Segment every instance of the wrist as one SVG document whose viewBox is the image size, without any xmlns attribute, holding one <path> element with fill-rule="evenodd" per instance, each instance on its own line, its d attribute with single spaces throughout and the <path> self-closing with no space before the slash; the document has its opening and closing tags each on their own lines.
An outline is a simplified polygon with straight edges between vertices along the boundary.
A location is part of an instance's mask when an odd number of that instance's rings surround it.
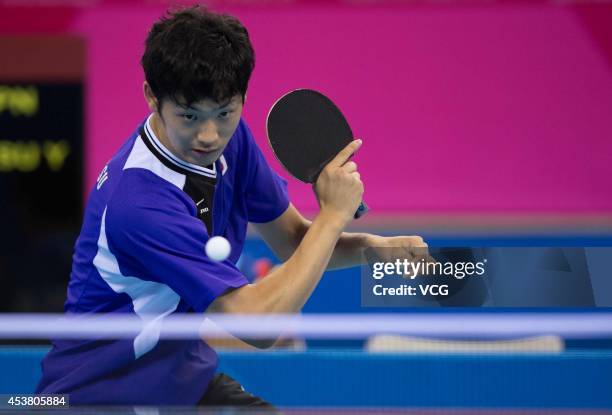
<svg viewBox="0 0 612 415">
<path fill-rule="evenodd" d="M 319 213 L 315 219 L 315 221 L 323 223 L 325 226 L 335 230 L 340 234 L 344 229 L 350 220 L 350 218 L 346 218 L 342 213 L 336 212 L 330 210 L 322 209 Z"/>
</svg>

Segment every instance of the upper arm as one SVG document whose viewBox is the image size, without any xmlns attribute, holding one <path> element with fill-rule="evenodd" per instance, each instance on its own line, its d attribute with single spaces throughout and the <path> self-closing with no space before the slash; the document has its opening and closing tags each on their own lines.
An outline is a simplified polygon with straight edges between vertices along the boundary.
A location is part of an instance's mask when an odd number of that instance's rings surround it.
<svg viewBox="0 0 612 415">
<path fill-rule="evenodd" d="M 254 225 L 264 240 L 277 256 L 283 261 L 287 260 L 293 253 L 299 244 L 308 229 L 310 222 L 302 216 L 292 203 L 291 202 L 285 212 L 275 219 L 269 222 L 263 223 L 255 223 Z"/>
</svg>

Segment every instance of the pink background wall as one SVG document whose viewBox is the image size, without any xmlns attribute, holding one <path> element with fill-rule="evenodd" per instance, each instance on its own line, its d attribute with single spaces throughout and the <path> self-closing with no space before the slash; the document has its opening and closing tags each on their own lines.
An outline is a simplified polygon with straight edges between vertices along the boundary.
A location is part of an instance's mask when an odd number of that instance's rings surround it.
<svg viewBox="0 0 612 415">
<path fill-rule="evenodd" d="M 258 59 L 249 91 L 245 115 L 273 167 L 287 177 L 268 149 L 264 126 L 268 108 L 283 92 L 300 87 L 316 88 L 332 97 L 345 113 L 356 135 L 365 141 L 357 159 L 366 187 L 366 199 L 374 212 L 395 213 L 419 212 L 442 213 L 478 212 L 612 214 L 612 5 L 562 6 L 549 3 L 502 2 L 452 6 L 419 5 L 355 6 L 318 2 L 314 5 L 217 7 L 238 16 L 250 31 Z M 141 94 L 142 73 L 138 63 L 147 29 L 165 8 L 141 2 L 130 7 L 106 2 L 96 7 L 39 9 L 0 8 L 0 33 L 67 32 L 82 35 L 88 43 L 86 166 L 86 185 L 89 189 L 108 158 L 147 114 Z M 292 200 L 305 211 L 317 206 L 309 187 L 289 178 Z"/>
</svg>

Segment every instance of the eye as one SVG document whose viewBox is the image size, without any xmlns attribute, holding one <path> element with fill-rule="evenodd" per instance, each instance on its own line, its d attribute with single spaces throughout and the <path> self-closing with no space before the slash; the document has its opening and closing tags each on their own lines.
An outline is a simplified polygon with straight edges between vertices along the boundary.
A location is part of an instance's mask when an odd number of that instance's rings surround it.
<svg viewBox="0 0 612 415">
<path fill-rule="evenodd" d="M 228 118 L 231 112 L 232 111 L 224 111 L 220 113 L 219 112 L 218 118 L 223 119 L 224 119 Z"/>
<path fill-rule="evenodd" d="M 193 114 L 187 113 L 186 114 L 182 114 L 183 119 L 186 121 L 190 122 L 195 121 L 197 120 L 197 116 Z"/>
</svg>

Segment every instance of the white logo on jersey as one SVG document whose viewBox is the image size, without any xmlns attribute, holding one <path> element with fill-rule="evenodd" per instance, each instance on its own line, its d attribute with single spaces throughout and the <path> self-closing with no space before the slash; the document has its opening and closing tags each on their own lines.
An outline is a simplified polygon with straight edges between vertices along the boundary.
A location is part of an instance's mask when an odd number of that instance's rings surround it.
<svg viewBox="0 0 612 415">
<path fill-rule="evenodd" d="M 207 207 L 205 207 L 201 209 L 200 208 L 199 213 L 200 215 L 209 211 L 209 208 Z M 198 202 L 197 201 L 196 206 L 198 206 L 204 202 L 205 201 L 205 197 Z"/>
<path fill-rule="evenodd" d="M 97 179 L 97 184 L 96 189 L 99 190 L 104 183 L 108 178 L 108 165 L 106 165 L 100 174 Z"/>
</svg>

